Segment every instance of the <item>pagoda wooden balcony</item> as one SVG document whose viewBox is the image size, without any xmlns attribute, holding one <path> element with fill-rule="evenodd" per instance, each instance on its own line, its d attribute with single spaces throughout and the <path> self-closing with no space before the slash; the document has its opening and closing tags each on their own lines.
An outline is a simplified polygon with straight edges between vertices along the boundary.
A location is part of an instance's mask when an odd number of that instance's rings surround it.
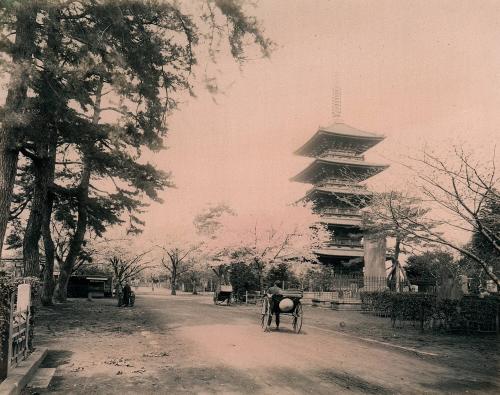
<svg viewBox="0 0 500 395">
<path fill-rule="evenodd" d="M 359 249 L 359 248 L 363 249 L 363 245 L 362 240 L 358 240 L 347 238 L 333 238 L 328 242 L 326 244 L 327 247 L 346 247 Z"/>
<path fill-rule="evenodd" d="M 330 157 L 326 158 L 317 158 L 298 174 L 291 178 L 291 181 L 294 181 L 320 185 L 331 182 L 333 180 L 344 180 L 345 185 L 348 185 L 363 181 L 377 174 L 387 168 L 389 165 L 368 162 L 360 160 L 354 160 L 351 158 L 335 158 Z"/>
<path fill-rule="evenodd" d="M 345 159 L 359 161 L 364 161 L 365 159 L 364 155 L 359 155 L 355 153 L 338 151 L 328 150 L 323 153 L 319 156 L 317 157 L 321 158 L 325 158 L 334 160 L 335 159 Z"/>
<path fill-rule="evenodd" d="M 332 191 L 334 193 L 333 191 L 337 191 L 337 193 L 345 194 L 364 195 L 371 194 L 365 185 L 346 183 L 343 184 L 334 182 L 328 182 L 328 181 L 316 186 L 319 189 Z"/>
<path fill-rule="evenodd" d="M 343 217 L 333 216 L 322 216 L 320 222 L 326 225 L 333 226 L 338 226 L 342 227 L 351 228 L 353 227 L 358 228 L 361 226 L 362 222 L 360 217 L 349 217 L 341 216 Z"/>
<path fill-rule="evenodd" d="M 361 240 L 356 240 L 344 238 L 334 238 L 326 243 L 320 248 L 314 250 L 315 254 L 321 256 L 340 257 L 345 258 L 360 257 L 364 257 L 364 251 L 363 244 Z"/>
<path fill-rule="evenodd" d="M 344 208 L 328 208 L 320 210 L 320 215 L 325 216 L 336 216 L 361 217 L 361 213 L 358 209 Z"/>
<path fill-rule="evenodd" d="M 339 200 L 336 198 L 341 197 L 350 196 L 353 203 L 359 204 L 361 199 L 367 199 L 374 194 L 363 185 L 356 186 L 354 183 L 351 187 L 349 184 L 339 185 L 341 184 L 330 184 L 327 186 L 316 186 L 310 189 L 306 194 L 301 200 L 312 200 L 325 198 L 329 201 L 333 200 L 331 199 Z"/>
</svg>

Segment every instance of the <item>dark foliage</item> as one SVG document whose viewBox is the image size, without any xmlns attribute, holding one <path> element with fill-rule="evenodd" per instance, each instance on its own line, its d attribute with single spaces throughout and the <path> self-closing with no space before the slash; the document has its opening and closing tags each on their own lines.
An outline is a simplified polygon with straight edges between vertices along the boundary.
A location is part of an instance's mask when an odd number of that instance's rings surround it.
<svg viewBox="0 0 500 395">
<path fill-rule="evenodd" d="M 298 278 L 291 272 L 289 264 L 282 262 L 273 267 L 270 268 L 264 280 L 267 288 L 273 285 L 275 281 L 279 281 L 281 285 L 284 281 L 286 288 L 300 288 L 300 283 Z"/>
<path fill-rule="evenodd" d="M 231 263 L 230 270 L 230 282 L 233 288 L 233 291 L 237 298 L 241 300 L 245 297 L 245 292 L 250 291 L 254 291 L 260 288 L 259 279 L 252 267 L 242 262 Z"/>
<path fill-rule="evenodd" d="M 434 329 L 466 331 L 498 332 L 498 317 L 500 306 L 500 298 L 493 296 L 482 298 L 470 296 L 459 300 L 439 299 L 436 295 L 423 293 L 398 293 L 387 291 L 377 292 L 362 292 L 362 307 L 364 311 L 391 318 L 392 326 L 407 321 L 419 326 L 422 331 L 427 327 Z"/>
</svg>

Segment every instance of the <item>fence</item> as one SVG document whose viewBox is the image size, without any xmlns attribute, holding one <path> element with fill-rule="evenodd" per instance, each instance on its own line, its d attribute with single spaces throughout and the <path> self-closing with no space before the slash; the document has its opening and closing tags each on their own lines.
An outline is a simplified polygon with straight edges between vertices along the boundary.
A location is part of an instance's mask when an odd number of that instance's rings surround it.
<svg viewBox="0 0 500 395">
<path fill-rule="evenodd" d="M 305 288 L 306 291 L 314 293 L 317 298 L 336 300 L 360 300 L 362 292 L 390 289 L 404 291 L 409 291 L 410 289 L 407 283 L 403 281 L 396 282 L 387 280 L 387 277 L 365 276 L 360 272 L 355 274 L 334 274 L 320 281 L 310 281 Z"/>
<path fill-rule="evenodd" d="M 436 290 L 435 284 L 429 284 L 425 287 L 422 286 L 423 282 L 419 282 L 419 286 L 411 286 L 408 282 L 403 280 L 399 281 L 389 280 L 385 276 L 381 277 L 373 276 L 374 277 L 365 276 L 361 273 L 347 274 L 339 274 L 326 276 L 322 278 L 310 279 L 307 283 L 300 284 L 295 281 L 291 282 L 285 281 L 281 282 L 280 287 L 285 290 L 292 290 L 301 289 L 304 293 L 304 300 L 307 302 L 314 300 L 324 304 L 329 304 L 330 302 L 349 303 L 360 303 L 362 298 L 363 293 L 377 291 L 390 290 L 400 292 L 414 292 L 423 291 L 427 293 L 434 294 Z M 234 300 L 244 303 L 253 303 L 262 296 L 259 292 L 255 290 L 235 289 L 233 293 Z M 210 292 L 210 286 L 206 290 Z"/>
<path fill-rule="evenodd" d="M 28 356 L 31 344 L 31 334 L 32 330 L 31 325 L 31 286 L 28 284 L 20 284 L 15 292 L 10 297 L 10 302 L 7 307 L 8 314 L 3 317 L 8 320 L 1 327 L 0 335 L 1 339 L 0 358 L 0 381 L 7 377 L 9 370 L 15 367 Z"/>
<path fill-rule="evenodd" d="M 250 291 L 246 291 L 245 294 L 244 300 L 245 304 L 257 304 L 262 299 L 262 295 L 261 292 L 257 291 L 252 292 Z"/>
<path fill-rule="evenodd" d="M 26 358 L 28 353 L 29 347 L 30 319 L 30 309 L 28 305 L 25 310 L 15 310 L 16 305 L 14 301 L 14 295 L 11 302 L 11 307 L 9 335 L 9 348 L 8 361 L 10 367 L 15 367 L 18 363 Z"/>
<path fill-rule="evenodd" d="M 351 303 L 360 303 L 362 292 L 392 289 L 409 290 L 408 285 L 402 281 L 397 284 L 389 282 L 386 277 L 365 277 L 361 274 L 335 274 L 326 281 L 316 283 L 312 281 L 306 286 L 299 287 L 295 284 L 283 281 L 281 287 L 285 290 L 292 290 L 300 288 L 304 291 L 304 301 L 316 304 L 330 304 L 330 302 Z M 238 293 L 235 289 L 234 295 L 234 299 L 247 304 L 253 303 L 261 297 L 260 291 L 247 291 L 243 290 Z"/>
</svg>

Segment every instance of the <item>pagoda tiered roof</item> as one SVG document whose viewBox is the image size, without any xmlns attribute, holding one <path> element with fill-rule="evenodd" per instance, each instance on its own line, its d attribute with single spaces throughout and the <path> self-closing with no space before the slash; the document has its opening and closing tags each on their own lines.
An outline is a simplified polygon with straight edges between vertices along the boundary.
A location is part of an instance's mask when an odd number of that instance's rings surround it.
<svg viewBox="0 0 500 395">
<path fill-rule="evenodd" d="M 301 200 L 308 200 L 313 202 L 314 211 L 321 216 L 320 222 L 326 225 L 332 235 L 332 239 L 314 252 L 325 262 L 335 263 L 350 262 L 354 260 L 362 260 L 364 255 L 361 226 L 362 218 L 359 208 L 364 207 L 373 195 L 365 186 L 358 184 L 386 169 L 389 165 L 365 161 L 363 153 L 377 144 L 385 138 L 383 135 L 358 129 L 338 121 L 326 127 L 320 127 L 317 132 L 302 146 L 294 153 L 315 159 L 303 170 L 290 180 L 314 185 Z"/>
<path fill-rule="evenodd" d="M 311 163 L 306 168 L 291 179 L 293 181 L 316 184 L 334 179 L 339 180 L 354 181 L 359 182 L 365 180 L 386 169 L 389 165 L 368 162 L 355 159 L 339 158 L 332 156 L 327 158 L 317 158 Z"/>
<path fill-rule="evenodd" d="M 341 122 L 336 122 L 326 127 L 319 127 L 318 131 L 301 147 L 294 154 L 311 157 L 318 157 L 329 151 L 342 151 L 351 152 L 357 155 L 361 154 L 377 144 L 385 138 L 383 135 L 358 129 Z"/>
<path fill-rule="evenodd" d="M 313 200 L 319 197 L 331 197 L 351 195 L 362 196 L 370 196 L 374 194 L 365 188 L 361 188 L 355 184 L 351 185 L 333 186 L 316 186 L 307 191 L 304 197 L 298 201 L 308 201 Z"/>
</svg>

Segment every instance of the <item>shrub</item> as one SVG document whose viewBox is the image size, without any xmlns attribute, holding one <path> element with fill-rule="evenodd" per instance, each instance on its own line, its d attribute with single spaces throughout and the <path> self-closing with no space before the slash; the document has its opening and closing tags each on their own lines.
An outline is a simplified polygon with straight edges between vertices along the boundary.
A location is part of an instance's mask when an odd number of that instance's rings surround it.
<svg viewBox="0 0 500 395">
<path fill-rule="evenodd" d="M 374 292 L 365 292 L 361 294 L 362 306 L 363 311 L 386 317 L 391 317 L 393 327 L 397 321 L 408 321 L 419 324 L 421 331 L 426 325 L 435 328 L 443 328 L 450 330 L 498 331 L 497 323 L 500 303 L 500 298 L 493 296 L 482 298 L 468 296 L 460 300 L 438 299 L 433 294 L 419 293 L 398 293 L 387 291 L 378 291 Z"/>
<path fill-rule="evenodd" d="M 230 282 L 233 288 L 233 292 L 235 296 L 239 301 L 243 299 L 246 291 L 252 291 L 260 288 L 258 278 L 250 266 L 244 263 L 240 262 L 231 264 L 230 273 Z"/>
<path fill-rule="evenodd" d="M 500 309 L 500 296 L 490 296 L 482 298 L 474 296 L 469 297 L 464 297 L 459 304 L 460 314 L 464 319 L 467 326 L 466 330 L 489 331 L 498 330 L 498 317 Z"/>
<path fill-rule="evenodd" d="M 392 293 L 389 290 L 385 291 L 361 292 L 362 311 L 372 312 L 377 315 L 386 317 L 391 315 L 392 305 Z"/>
<path fill-rule="evenodd" d="M 288 263 L 282 262 L 273 267 L 270 268 L 266 276 L 264 281 L 268 288 L 271 286 L 277 281 L 281 282 L 280 283 L 284 282 L 288 288 L 300 288 L 300 282 L 294 274 L 290 269 L 290 265 Z"/>
</svg>

